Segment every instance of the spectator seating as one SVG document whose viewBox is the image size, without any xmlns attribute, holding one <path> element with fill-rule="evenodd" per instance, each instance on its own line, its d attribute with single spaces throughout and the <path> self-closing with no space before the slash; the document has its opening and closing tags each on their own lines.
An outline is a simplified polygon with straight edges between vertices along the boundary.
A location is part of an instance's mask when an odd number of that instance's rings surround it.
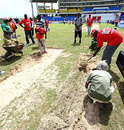
<svg viewBox="0 0 124 130">
<path fill-rule="evenodd" d="M 122 11 L 124 11 L 124 7 L 123 5 Z"/>
<path fill-rule="evenodd" d="M 47 21 L 54 21 L 54 18 L 49 16 L 45 17 L 49 20 Z"/>
<path fill-rule="evenodd" d="M 92 11 L 92 8 L 83 8 L 83 12 L 90 11 Z"/>
<path fill-rule="evenodd" d="M 121 10 L 121 7 L 119 6 L 115 7 L 110 7 L 109 11 L 110 10 L 113 10 L 111 11 L 116 10 Z"/>
<path fill-rule="evenodd" d="M 71 13 L 76 13 L 78 11 L 75 9 L 68 9 L 68 12 Z"/>
<path fill-rule="evenodd" d="M 40 13 L 46 13 L 44 9 L 38 9 Z"/>
<path fill-rule="evenodd" d="M 55 21 L 64 21 L 63 17 L 54 17 Z"/>
<path fill-rule="evenodd" d="M 58 12 L 61 13 L 67 13 L 69 12 L 65 9 L 58 9 Z"/>
<path fill-rule="evenodd" d="M 82 10 L 78 8 L 77 11 L 78 12 L 82 12 Z"/>
<path fill-rule="evenodd" d="M 108 7 L 99 7 L 101 8 L 97 7 L 99 8 L 93 8 L 93 11 L 108 11 Z"/>
<path fill-rule="evenodd" d="M 46 9 L 46 13 L 55 13 L 55 9 Z"/>
<path fill-rule="evenodd" d="M 66 16 L 65 19 L 67 22 L 68 20 L 71 21 L 75 19 L 75 17 L 73 16 Z"/>
</svg>

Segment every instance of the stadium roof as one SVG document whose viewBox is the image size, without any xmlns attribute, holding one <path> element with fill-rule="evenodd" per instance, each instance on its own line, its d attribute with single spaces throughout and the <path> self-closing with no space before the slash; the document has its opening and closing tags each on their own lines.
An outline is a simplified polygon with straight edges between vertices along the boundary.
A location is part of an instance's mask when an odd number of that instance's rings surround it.
<svg viewBox="0 0 124 130">
<path fill-rule="evenodd" d="M 57 3 L 58 0 L 32 0 L 32 2 L 36 2 L 49 3 Z"/>
</svg>

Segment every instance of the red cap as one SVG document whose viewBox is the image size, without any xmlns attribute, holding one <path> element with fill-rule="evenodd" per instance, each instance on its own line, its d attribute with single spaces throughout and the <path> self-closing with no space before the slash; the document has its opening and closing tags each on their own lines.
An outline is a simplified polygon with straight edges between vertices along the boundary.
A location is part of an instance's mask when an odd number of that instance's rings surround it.
<svg viewBox="0 0 124 130">
<path fill-rule="evenodd" d="M 39 30 L 40 28 L 38 25 L 35 29 L 35 30 Z"/>
<path fill-rule="evenodd" d="M 10 17 L 7 19 L 12 20 L 12 18 Z"/>
<path fill-rule="evenodd" d="M 93 37 L 94 33 L 98 30 L 94 29 L 91 31 L 91 37 Z"/>
</svg>

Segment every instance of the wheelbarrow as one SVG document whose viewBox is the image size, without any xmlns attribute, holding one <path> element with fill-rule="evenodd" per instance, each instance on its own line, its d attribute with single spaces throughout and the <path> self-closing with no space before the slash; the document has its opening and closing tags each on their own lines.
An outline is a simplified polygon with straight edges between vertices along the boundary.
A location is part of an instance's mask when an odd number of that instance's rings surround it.
<svg viewBox="0 0 124 130">
<path fill-rule="evenodd" d="M 19 56 L 19 53 L 22 57 L 23 53 L 22 50 L 24 45 L 22 42 L 21 44 L 14 46 L 6 46 L 2 45 L 3 48 L 7 51 L 4 56 L 1 57 L 6 59 L 5 60 L 9 61 L 10 60 L 11 60 L 13 55 L 14 57 L 17 53 Z"/>
</svg>

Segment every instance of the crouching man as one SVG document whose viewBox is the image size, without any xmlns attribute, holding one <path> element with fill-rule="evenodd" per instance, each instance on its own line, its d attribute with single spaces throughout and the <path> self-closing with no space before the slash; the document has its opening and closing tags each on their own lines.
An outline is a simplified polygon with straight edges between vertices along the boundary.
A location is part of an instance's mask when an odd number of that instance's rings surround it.
<svg viewBox="0 0 124 130">
<path fill-rule="evenodd" d="M 44 28 L 40 28 L 38 25 L 35 29 L 37 40 L 40 50 L 40 55 L 44 54 L 42 53 L 47 53 L 46 50 L 46 45 L 45 44 L 46 40 L 45 40 L 47 37 L 47 32 Z M 45 34 L 45 38 L 44 36 Z"/>
<path fill-rule="evenodd" d="M 92 103 L 95 101 L 99 102 L 99 107 L 103 109 L 105 109 L 105 103 L 107 103 L 111 100 L 113 92 L 114 92 L 114 87 L 112 85 L 112 76 L 107 72 L 108 68 L 108 66 L 106 62 L 105 61 L 102 61 L 98 62 L 98 63 L 95 69 L 91 72 L 90 73 L 87 79 L 85 86 L 87 89 L 89 98 L 89 102 Z"/>
</svg>

